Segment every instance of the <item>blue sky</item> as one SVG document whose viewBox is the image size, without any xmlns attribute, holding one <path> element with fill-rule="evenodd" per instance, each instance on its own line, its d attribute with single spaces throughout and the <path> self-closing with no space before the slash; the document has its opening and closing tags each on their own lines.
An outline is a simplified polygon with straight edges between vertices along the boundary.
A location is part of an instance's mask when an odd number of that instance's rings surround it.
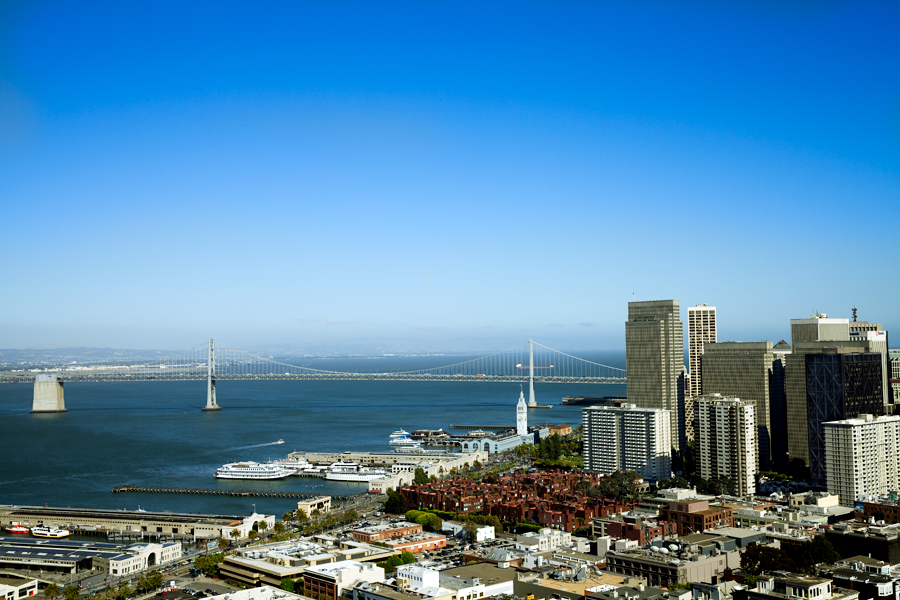
<svg viewBox="0 0 900 600">
<path fill-rule="evenodd" d="M 776 340 L 789 336 L 788 320 L 821 312 L 882 322 L 900 336 L 900 170 L 900 8 L 896 2 L 589 3 L 291 2 L 2 2 L 0 8 L 0 251 L 6 265 L 0 297 L 0 347 L 89 345 L 185 349 L 211 336 L 229 345 L 326 344 L 359 350 L 506 348 L 530 337 L 564 349 L 623 349 L 628 300 L 678 298 L 684 307 L 703 302 L 719 307 L 719 339 Z"/>
</svg>

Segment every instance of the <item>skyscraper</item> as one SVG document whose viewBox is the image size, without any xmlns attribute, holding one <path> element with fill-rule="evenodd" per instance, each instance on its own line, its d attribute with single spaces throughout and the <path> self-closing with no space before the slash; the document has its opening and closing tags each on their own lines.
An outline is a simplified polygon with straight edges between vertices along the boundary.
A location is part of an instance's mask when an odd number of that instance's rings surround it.
<svg viewBox="0 0 900 600">
<path fill-rule="evenodd" d="M 701 394 L 702 369 L 701 364 L 701 357 L 704 352 L 705 344 L 717 342 L 716 307 L 710 307 L 705 304 L 701 304 L 694 307 L 688 307 L 688 331 L 690 387 L 690 396 L 696 396 Z"/>
<path fill-rule="evenodd" d="M 698 454 L 701 477 L 708 480 L 714 477 L 719 479 L 728 478 L 734 483 L 734 492 L 739 495 L 751 494 L 755 493 L 755 476 L 758 469 L 755 414 L 754 403 L 750 401 L 715 394 L 700 396 L 694 399 L 699 429 L 698 436 Z"/>
<path fill-rule="evenodd" d="M 811 409 L 807 388 L 808 382 L 808 366 L 807 355 L 840 352 L 868 353 L 872 351 L 873 344 L 865 337 L 858 335 L 856 340 L 851 340 L 850 321 L 846 319 L 827 318 L 825 314 L 817 314 L 807 319 L 791 319 L 792 349 L 791 353 L 786 355 L 785 383 L 786 393 L 786 409 L 788 440 L 788 452 L 791 458 L 800 458 L 810 462 L 810 419 L 814 418 L 817 423 L 823 422 L 819 416 L 811 417 Z M 845 414 L 825 419 L 853 418 L 856 414 Z M 884 408 L 874 411 L 865 411 L 875 414 L 884 414 Z M 883 380 L 880 374 L 881 366 L 879 358 L 879 380 Z M 883 385 L 879 386 L 884 394 Z"/>
<path fill-rule="evenodd" d="M 807 421 L 810 476 L 813 485 L 826 485 L 826 454 L 823 424 L 827 422 L 855 418 L 862 414 L 884 415 L 884 411 L 880 352 L 855 352 L 850 348 L 832 348 L 819 353 L 806 353 L 806 364 Z"/>
<path fill-rule="evenodd" d="M 724 396 L 734 396 L 754 403 L 760 463 L 765 464 L 772 463 L 772 454 L 770 408 L 772 402 L 771 398 L 776 395 L 776 404 L 783 393 L 783 378 L 775 375 L 775 355 L 771 342 L 727 342 L 707 344 L 701 363 L 701 369 L 703 373 L 703 394 L 719 393 Z"/>
<path fill-rule="evenodd" d="M 584 468 L 593 473 L 610 474 L 618 470 L 624 472 L 630 470 L 640 473 L 645 479 L 655 482 L 671 476 L 671 451 L 673 440 L 669 411 L 661 409 L 636 408 L 633 404 L 624 404 L 620 407 L 593 406 L 583 408 Z"/>
<path fill-rule="evenodd" d="M 680 309 L 678 300 L 628 302 L 628 320 L 625 325 L 626 341 L 627 395 L 630 403 L 642 408 L 658 408 L 670 411 L 673 445 L 677 449 L 686 445 L 684 421 L 684 392 L 678 388 L 684 371 L 683 356 L 683 327 L 679 315 Z"/>
</svg>

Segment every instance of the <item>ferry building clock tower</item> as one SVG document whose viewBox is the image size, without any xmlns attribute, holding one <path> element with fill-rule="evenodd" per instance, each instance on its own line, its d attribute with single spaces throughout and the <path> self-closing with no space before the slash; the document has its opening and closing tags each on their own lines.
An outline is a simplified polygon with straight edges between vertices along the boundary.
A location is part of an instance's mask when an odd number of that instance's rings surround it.
<svg viewBox="0 0 900 600">
<path fill-rule="evenodd" d="M 527 405 L 525 400 L 523 391 L 520 388 L 520 396 L 518 401 L 516 410 L 517 414 L 517 435 L 522 436 L 527 435 L 528 431 L 527 422 Z"/>
</svg>

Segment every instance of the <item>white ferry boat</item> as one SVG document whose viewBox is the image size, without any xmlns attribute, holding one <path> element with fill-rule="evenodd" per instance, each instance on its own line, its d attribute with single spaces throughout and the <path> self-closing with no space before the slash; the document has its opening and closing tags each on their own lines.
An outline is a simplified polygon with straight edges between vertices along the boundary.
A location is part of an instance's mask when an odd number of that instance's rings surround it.
<svg viewBox="0 0 900 600">
<path fill-rule="evenodd" d="M 356 463 L 351 461 L 342 461 L 331 465 L 325 475 L 325 480 L 351 482 L 366 482 L 381 478 L 386 475 L 386 471 L 382 470 L 371 470 Z"/>
<path fill-rule="evenodd" d="M 410 447 L 419 447 L 421 443 L 410 438 L 410 434 L 404 430 L 401 429 L 390 434 L 390 439 L 388 443 L 390 445 Z"/>
<path fill-rule="evenodd" d="M 67 537 L 72 533 L 66 529 L 62 529 L 55 525 L 46 526 L 42 524 L 40 524 L 31 528 L 31 534 L 36 537 L 47 538 L 53 538 L 55 539 Z"/>
<path fill-rule="evenodd" d="M 224 465 L 215 471 L 215 477 L 225 479 L 264 480 L 282 479 L 291 475 L 293 471 L 277 464 L 259 463 L 252 461 L 246 461 L 247 462 L 232 463 Z"/>
<path fill-rule="evenodd" d="M 315 471 L 315 467 L 303 458 L 288 458 L 284 459 L 274 460 L 266 464 L 279 466 L 289 470 L 292 474 L 303 473 L 307 473 Z"/>
</svg>

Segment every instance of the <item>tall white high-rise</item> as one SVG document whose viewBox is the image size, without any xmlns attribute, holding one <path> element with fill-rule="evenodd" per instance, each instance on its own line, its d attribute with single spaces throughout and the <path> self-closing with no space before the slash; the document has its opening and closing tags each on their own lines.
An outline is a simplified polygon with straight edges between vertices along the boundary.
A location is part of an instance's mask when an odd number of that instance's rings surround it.
<svg viewBox="0 0 900 600">
<path fill-rule="evenodd" d="M 825 455 L 828 491 L 839 496 L 841 505 L 853 507 L 859 494 L 881 495 L 900 489 L 900 416 L 883 416 L 876 418 L 869 414 L 864 414 L 856 418 L 824 423 Z"/>
<path fill-rule="evenodd" d="M 688 333 L 689 355 L 690 390 L 689 396 L 697 396 L 702 393 L 701 382 L 702 378 L 701 365 L 701 357 L 704 352 L 704 344 L 717 343 L 716 307 L 711 307 L 704 304 L 700 304 L 695 307 L 688 307 Z"/>
<path fill-rule="evenodd" d="M 638 408 L 631 404 L 624 404 L 620 407 L 604 406 L 591 406 L 583 409 L 584 468 L 590 472 L 608 474 L 618 471 L 635 470 L 646 479 L 654 482 L 671 476 L 671 452 L 673 435 L 669 410 L 660 409 Z"/>
<path fill-rule="evenodd" d="M 528 434 L 527 417 L 527 410 L 528 410 L 523 391 L 520 388 L 520 396 L 518 401 L 516 410 L 517 414 L 517 435 L 523 436 Z"/>
<path fill-rule="evenodd" d="M 724 397 L 718 394 L 698 396 L 693 400 L 699 429 L 697 439 L 699 450 L 698 454 L 701 477 L 708 480 L 714 477 L 721 479 L 727 476 L 734 484 L 734 490 L 737 495 L 755 494 L 755 477 L 758 467 L 757 435 L 754 402 L 733 397 Z"/>
</svg>

